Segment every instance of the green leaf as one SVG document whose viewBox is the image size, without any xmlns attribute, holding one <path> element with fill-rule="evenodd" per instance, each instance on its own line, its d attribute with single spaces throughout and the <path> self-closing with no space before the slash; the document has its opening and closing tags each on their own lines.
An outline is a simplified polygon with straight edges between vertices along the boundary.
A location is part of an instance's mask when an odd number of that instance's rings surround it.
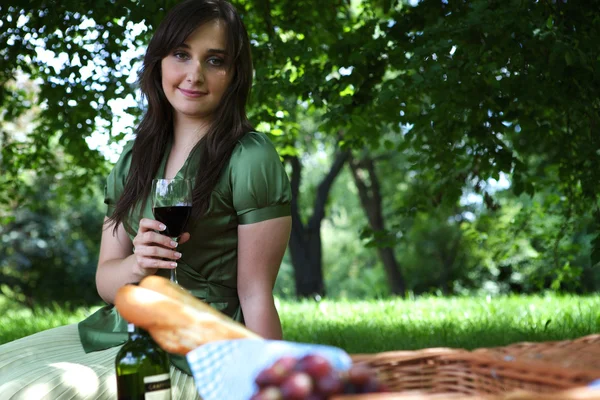
<svg viewBox="0 0 600 400">
<path fill-rule="evenodd" d="M 571 52 L 567 51 L 564 56 L 565 57 L 565 61 L 568 67 L 569 66 L 573 65 L 573 56 Z"/>
</svg>

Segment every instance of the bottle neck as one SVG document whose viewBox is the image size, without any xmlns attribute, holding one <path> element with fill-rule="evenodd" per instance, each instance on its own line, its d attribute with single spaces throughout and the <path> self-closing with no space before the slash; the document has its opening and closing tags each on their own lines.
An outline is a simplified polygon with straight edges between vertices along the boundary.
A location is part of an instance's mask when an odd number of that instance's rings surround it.
<svg viewBox="0 0 600 400">
<path fill-rule="evenodd" d="M 146 338 L 150 338 L 150 336 L 148 332 L 142 329 L 131 323 L 129 323 L 128 326 L 128 335 L 130 340 L 134 340 Z"/>
</svg>

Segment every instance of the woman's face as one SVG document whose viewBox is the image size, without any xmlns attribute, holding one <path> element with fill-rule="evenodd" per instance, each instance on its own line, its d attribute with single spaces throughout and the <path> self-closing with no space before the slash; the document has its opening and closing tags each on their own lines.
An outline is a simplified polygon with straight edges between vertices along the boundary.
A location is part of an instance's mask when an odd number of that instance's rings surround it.
<svg viewBox="0 0 600 400">
<path fill-rule="evenodd" d="M 200 121 L 209 122 L 223 95 L 232 80 L 234 69 L 230 67 L 230 55 L 226 54 L 227 37 L 225 24 L 220 20 L 213 20 L 197 28 L 180 47 L 176 48 L 161 61 L 162 79 L 162 86 L 165 94 L 175 113 L 175 118 L 182 119 L 194 119 Z"/>
</svg>

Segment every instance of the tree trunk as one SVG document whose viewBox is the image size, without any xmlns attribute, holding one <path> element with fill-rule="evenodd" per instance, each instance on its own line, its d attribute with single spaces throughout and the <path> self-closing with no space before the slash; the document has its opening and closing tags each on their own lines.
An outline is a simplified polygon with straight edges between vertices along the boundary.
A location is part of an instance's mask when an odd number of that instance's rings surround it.
<svg viewBox="0 0 600 400">
<path fill-rule="evenodd" d="M 319 229 L 315 230 L 305 228 L 300 232 L 293 228 L 289 244 L 291 259 L 294 269 L 294 274 L 296 290 L 296 295 L 301 298 L 321 296 L 325 296 L 325 289 L 322 270 L 322 250 L 321 239 Z"/>
<path fill-rule="evenodd" d="M 328 195 L 335 179 L 341 170 L 349 155 L 349 151 L 344 151 L 337 154 L 329 172 L 319 185 L 313 207 L 313 214 L 305 225 L 301 219 L 298 205 L 299 191 L 301 179 L 301 164 L 297 157 L 289 157 L 288 159 L 292 167 L 291 185 L 292 195 L 291 207 L 292 211 L 292 229 L 289 244 L 291 259 L 294 270 L 296 290 L 296 296 L 300 298 L 312 297 L 325 295 L 325 289 L 322 268 L 322 243 L 320 233 L 321 223 L 325 215 L 325 208 Z"/>
<path fill-rule="evenodd" d="M 358 191 L 361 204 L 366 214 L 371 229 L 376 232 L 381 232 L 385 231 L 385 225 L 382 213 L 382 203 L 381 192 L 378 178 L 376 172 L 374 163 L 372 158 L 368 156 L 359 161 L 351 157 L 349 162 L 353 177 Z M 397 261 L 392 247 L 378 247 L 378 254 L 383 264 L 388 280 L 392 294 L 405 297 L 406 285 L 400 267 Z M 369 185 L 366 182 L 368 177 Z"/>
</svg>

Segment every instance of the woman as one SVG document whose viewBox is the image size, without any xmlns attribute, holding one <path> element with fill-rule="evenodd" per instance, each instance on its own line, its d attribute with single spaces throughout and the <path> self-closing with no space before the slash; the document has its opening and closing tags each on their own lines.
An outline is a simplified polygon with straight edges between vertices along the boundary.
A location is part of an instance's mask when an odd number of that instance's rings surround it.
<svg viewBox="0 0 600 400">
<path fill-rule="evenodd" d="M 79 324 L 46 331 L 0 346 L 0 398 L 94 398 L 115 398 L 114 356 L 127 337 L 126 324 L 112 305 L 117 289 L 154 273 L 167 277 L 176 265 L 179 283 L 194 294 L 266 338 L 278 339 L 282 337 L 280 321 L 273 301 L 272 290 L 287 243 L 291 226 L 289 182 L 275 149 L 266 136 L 253 130 L 246 117 L 245 108 L 252 81 L 252 66 L 248 36 L 236 10 L 224 0 L 187 0 L 172 9 L 157 29 L 147 49 L 140 78 L 141 89 L 149 106 L 136 132 L 135 140 L 127 144 L 107 181 L 105 198 L 108 208 L 102 235 L 96 281 L 98 293 L 109 304 Z M 165 227 L 153 218 L 149 194 L 152 178 L 186 178 L 194 180 L 193 217 L 178 244 L 160 233 Z M 174 367 L 171 371 L 174 399 L 197 398 L 185 358 L 172 356 Z"/>
</svg>

